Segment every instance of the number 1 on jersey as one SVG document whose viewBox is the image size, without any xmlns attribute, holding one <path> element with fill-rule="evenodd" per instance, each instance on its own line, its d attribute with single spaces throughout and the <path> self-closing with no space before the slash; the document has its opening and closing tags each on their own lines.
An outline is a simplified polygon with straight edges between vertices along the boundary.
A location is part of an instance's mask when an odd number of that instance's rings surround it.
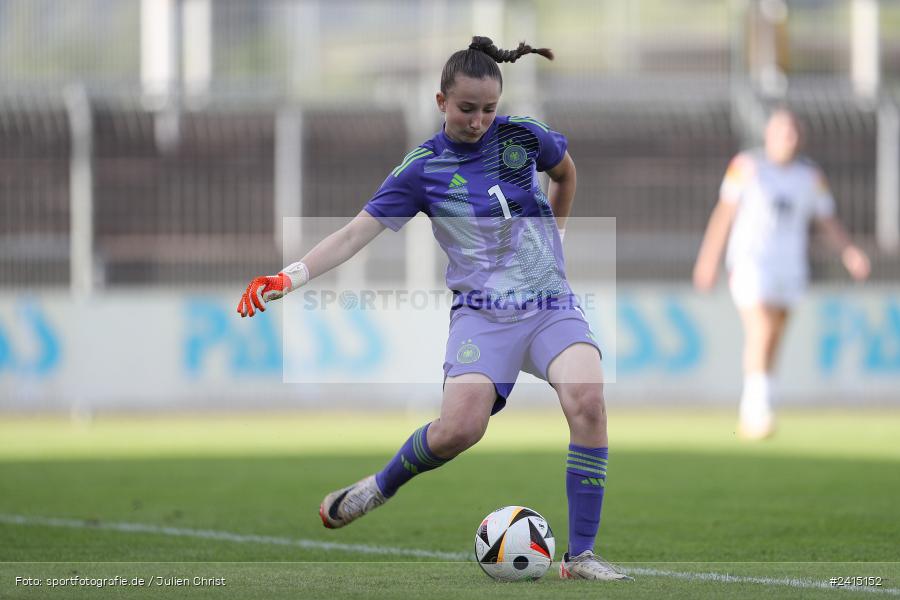
<svg viewBox="0 0 900 600">
<path fill-rule="evenodd" d="M 511 214 L 508 203 L 499 185 L 495 185 L 488 190 L 489 195 L 494 196 L 498 199 L 500 205 L 505 219 L 511 219 Z"/>
</svg>

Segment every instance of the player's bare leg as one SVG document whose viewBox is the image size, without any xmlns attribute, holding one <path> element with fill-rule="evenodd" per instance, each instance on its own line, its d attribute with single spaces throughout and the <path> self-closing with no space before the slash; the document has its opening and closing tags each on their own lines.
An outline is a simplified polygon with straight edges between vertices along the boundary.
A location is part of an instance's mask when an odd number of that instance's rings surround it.
<svg viewBox="0 0 900 600">
<path fill-rule="evenodd" d="M 603 393 L 603 375 L 600 355 L 593 345 L 578 343 L 568 347 L 551 362 L 548 369 L 548 379 L 556 390 L 570 430 L 570 443 L 566 466 L 567 493 L 569 505 L 569 552 L 565 553 L 560 565 L 560 577 L 566 579 L 615 580 L 631 580 L 628 575 L 592 552 L 600 521 L 608 457 L 607 417 Z"/>
<path fill-rule="evenodd" d="M 479 373 L 471 373 L 446 378 L 440 417 L 431 423 L 427 433 L 427 440 L 430 448 L 437 455 L 446 459 L 452 458 L 474 445 L 482 438 L 487 428 L 496 395 L 494 384 L 488 377 Z"/>
<path fill-rule="evenodd" d="M 563 412 L 569 425 L 571 442 L 583 446 L 604 446 L 608 444 L 606 411 L 603 393 L 603 374 L 600 356 L 595 347 L 585 343 L 578 343 L 568 347 L 551 362 L 548 368 L 548 378 L 558 395 Z"/>
<path fill-rule="evenodd" d="M 743 357 L 744 387 L 740 403 L 738 433 L 744 439 L 764 439 L 774 434 L 775 424 L 772 402 L 774 382 L 773 373 L 778 350 L 787 323 L 788 311 L 782 307 L 759 304 L 754 306 L 742 308 L 740 312 L 745 336 Z"/>
<path fill-rule="evenodd" d="M 319 507 L 319 514 L 324 526 L 331 529 L 343 527 L 385 503 L 399 488 L 414 476 L 440 466 L 479 441 L 485 432 L 495 397 L 495 386 L 486 376 L 479 374 L 465 374 L 457 377 L 448 378 L 446 382 L 440 417 L 416 431 L 381 472 L 369 476 L 350 486 L 332 492 L 325 497 Z"/>
</svg>

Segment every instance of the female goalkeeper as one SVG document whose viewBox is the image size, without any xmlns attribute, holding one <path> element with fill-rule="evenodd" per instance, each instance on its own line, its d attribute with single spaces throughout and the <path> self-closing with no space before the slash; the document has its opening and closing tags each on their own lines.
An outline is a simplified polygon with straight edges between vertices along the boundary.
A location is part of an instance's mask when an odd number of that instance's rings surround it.
<svg viewBox="0 0 900 600">
<path fill-rule="evenodd" d="M 513 62 L 531 52 L 553 59 L 552 51 L 521 44 L 514 50 L 499 50 L 489 38 L 475 37 L 470 46 L 451 55 L 443 69 L 436 105 L 446 118 L 442 130 L 407 154 L 353 221 L 318 244 L 301 260 L 284 268 L 278 275 L 254 278 L 241 298 L 238 311 L 243 317 L 348 260 L 386 228 L 397 230 L 420 211 L 431 219 L 436 238 L 450 260 L 445 279 L 455 298 L 444 366 L 445 381 L 440 417 L 416 430 L 382 471 L 325 496 L 319 511 L 325 527 L 339 529 L 384 503 L 414 476 L 441 466 L 482 439 L 491 415 L 503 408 L 521 369 L 532 372 L 554 386 L 571 433 L 565 469 L 569 516 L 569 547 L 559 568 L 563 578 L 621 581 L 629 577 L 593 553 L 605 488 L 609 449 L 600 352 L 566 279 L 561 244 L 562 233 L 574 199 L 577 174 L 564 137 L 533 117 L 496 116 L 502 88 L 500 62 Z M 550 175 L 549 199 L 539 186 L 538 171 Z"/>
</svg>

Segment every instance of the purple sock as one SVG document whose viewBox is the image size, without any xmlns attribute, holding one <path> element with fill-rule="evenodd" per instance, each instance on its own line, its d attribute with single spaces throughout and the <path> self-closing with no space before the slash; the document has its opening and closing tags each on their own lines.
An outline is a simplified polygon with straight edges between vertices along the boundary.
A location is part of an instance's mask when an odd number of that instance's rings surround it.
<svg viewBox="0 0 900 600">
<path fill-rule="evenodd" d="M 587 448 L 570 443 L 566 466 L 566 484 L 569 514 L 569 553 L 573 558 L 586 550 L 593 550 L 596 536 L 598 531 L 605 487 L 608 456 L 608 448 Z"/>
<path fill-rule="evenodd" d="M 433 454 L 428 446 L 427 439 L 427 430 L 430 422 L 414 432 L 391 460 L 376 476 L 376 482 L 379 488 L 386 497 L 393 496 L 397 489 L 416 475 L 439 467 L 449 460 L 440 458 Z"/>
</svg>

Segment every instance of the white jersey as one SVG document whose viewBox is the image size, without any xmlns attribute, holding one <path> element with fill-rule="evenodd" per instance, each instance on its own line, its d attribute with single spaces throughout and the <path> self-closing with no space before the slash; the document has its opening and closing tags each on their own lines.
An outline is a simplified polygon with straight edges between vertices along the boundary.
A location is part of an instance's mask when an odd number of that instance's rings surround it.
<svg viewBox="0 0 900 600">
<path fill-rule="evenodd" d="M 805 282 L 808 276 L 807 248 L 809 227 L 813 218 L 824 218 L 834 214 L 834 201 L 822 172 L 810 159 L 798 157 L 786 165 L 779 165 L 768 160 L 762 150 L 740 153 L 731 161 L 722 184 L 720 195 L 721 201 L 737 204 L 737 212 L 728 244 L 726 262 L 730 272 L 739 266 L 751 267 L 757 271 Z"/>
</svg>

